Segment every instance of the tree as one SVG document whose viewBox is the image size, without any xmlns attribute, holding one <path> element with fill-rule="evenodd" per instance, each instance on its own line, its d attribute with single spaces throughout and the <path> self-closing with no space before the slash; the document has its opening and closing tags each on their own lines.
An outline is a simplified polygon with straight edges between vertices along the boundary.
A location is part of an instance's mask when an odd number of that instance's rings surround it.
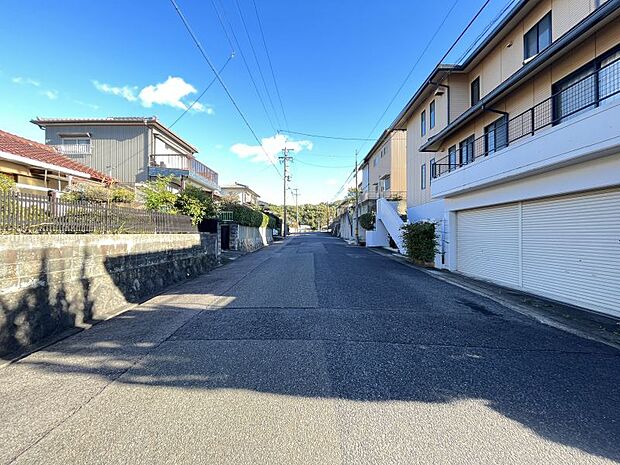
<svg viewBox="0 0 620 465">
<path fill-rule="evenodd" d="M 169 190 L 169 185 L 174 177 L 171 176 L 159 176 L 154 180 L 146 181 L 143 191 L 145 199 L 145 205 L 148 210 L 165 213 L 177 213 L 177 209 L 176 205 L 177 195 Z"/>
<path fill-rule="evenodd" d="M 190 216 L 194 225 L 198 224 L 207 218 L 214 217 L 216 213 L 216 209 L 212 198 L 210 194 L 194 186 L 187 186 L 178 196 L 176 199 L 175 206 L 180 213 Z"/>
<path fill-rule="evenodd" d="M 15 181 L 10 177 L 4 174 L 0 173 L 0 192 L 6 192 L 15 187 Z"/>
</svg>

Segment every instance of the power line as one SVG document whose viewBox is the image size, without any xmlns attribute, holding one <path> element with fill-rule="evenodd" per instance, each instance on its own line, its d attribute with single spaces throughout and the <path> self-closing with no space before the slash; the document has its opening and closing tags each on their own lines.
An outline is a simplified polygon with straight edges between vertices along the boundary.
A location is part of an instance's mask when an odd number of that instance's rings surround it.
<svg viewBox="0 0 620 465">
<path fill-rule="evenodd" d="M 348 168 L 350 167 L 350 165 L 342 166 L 333 166 L 321 165 L 307 162 L 300 160 L 296 157 L 295 161 L 306 165 L 321 168 L 339 169 Z"/>
<path fill-rule="evenodd" d="M 268 88 L 264 76 L 254 45 L 249 33 L 239 2 L 239 0 L 235 0 L 238 12 L 250 46 L 255 61 L 259 72 L 260 77 L 272 110 L 273 111 L 275 120 L 277 125 L 280 126 L 279 119 Z"/>
<path fill-rule="evenodd" d="M 212 85 L 216 79 L 215 77 L 190 106 L 184 110 L 182 114 L 177 117 L 175 121 L 169 126 L 169 130 L 182 118 L 186 115 L 189 111 L 204 95 Z M 144 155 L 143 149 L 140 149 L 133 154 L 128 157 L 114 167 L 114 169 L 118 169 L 119 167 L 132 160 L 136 157 Z M 233 56 L 232 54 L 223 66 L 219 70 L 220 73 L 225 69 L 227 64 L 232 60 Z M 150 139 L 147 146 L 150 147 Z"/>
<path fill-rule="evenodd" d="M 202 46 L 179 7 L 176 0 L 170 0 L 187 31 L 190 35 L 194 43 L 216 77 L 226 94 L 257 142 L 268 159 L 280 177 L 283 177 L 278 168 L 264 148 L 260 140 L 245 115 L 240 108 L 230 92 L 219 74 L 211 61 L 208 57 Z"/>
<path fill-rule="evenodd" d="M 225 26 L 223 20 L 222 16 L 215 2 L 215 0 L 211 0 L 212 5 L 215 11 L 219 22 L 223 30 L 229 44 L 233 53 L 234 53 L 235 49 L 235 48 L 229 35 L 228 31 Z"/>
<path fill-rule="evenodd" d="M 354 169 L 348 176 L 343 184 L 339 189 L 334 195 L 332 198 L 332 201 L 336 199 L 345 188 L 347 184 L 348 183 L 349 183 L 355 173 L 356 170 Z"/>
<path fill-rule="evenodd" d="M 257 6 L 255 0 L 252 0 L 260 31 L 263 43 L 267 57 L 269 66 L 274 84 L 279 102 L 280 107 L 285 124 L 285 125 L 288 130 L 289 126 L 288 122 L 284 108 L 281 96 L 275 75 L 269 51 L 267 46 L 265 37 Z"/>
<path fill-rule="evenodd" d="M 444 60 L 454 48 L 458 43 L 473 24 L 483 11 L 490 2 L 492 0 L 486 0 L 466 26 L 461 32 L 441 58 L 438 61 L 434 68 L 436 68 L 443 63 Z M 373 129 L 370 134 L 372 134 L 378 125 L 380 121 L 380 119 Z M 441 27 L 441 25 L 436 31 L 435 36 Z M 361 149 L 365 144 L 362 144 Z"/>
<path fill-rule="evenodd" d="M 170 129 L 193 108 L 195 104 L 199 102 L 200 100 L 215 82 L 217 79 L 214 77 L 205 88 L 197 98 L 184 110 L 182 114 L 178 116 L 175 120 L 169 127 Z M 220 68 L 219 73 L 221 74 L 229 63 L 234 57 L 234 53 L 229 56 L 229 57 L 223 66 Z"/>
<path fill-rule="evenodd" d="M 369 138 L 376 129 L 406 84 L 416 68 L 436 37 L 451 13 L 457 5 L 459 0 L 455 0 L 455 1 L 447 12 L 429 40 L 413 65 L 395 93 L 372 129 L 369 133 Z M 366 144 L 362 144 L 360 149 Z"/>
<path fill-rule="evenodd" d="M 250 68 L 249 65 L 239 41 L 230 22 L 225 14 L 223 7 L 222 8 L 224 18 L 230 29 L 233 38 L 241 57 L 247 72 L 257 96 L 266 116 L 269 123 L 274 132 L 277 132 L 276 128 L 272 119 L 268 112 L 267 107 L 260 92 Z"/>
<path fill-rule="evenodd" d="M 455 62 L 456 64 L 461 63 L 464 59 L 479 42 L 487 33 L 491 28 L 518 0 L 510 0 L 506 5 L 491 21 L 476 38 L 471 44 Z"/>
<path fill-rule="evenodd" d="M 440 65 L 449 54 L 454 48 L 480 15 L 482 12 L 490 2 L 492 0 L 486 0 L 474 16 L 469 22 L 450 47 L 444 54 L 437 63 L 436 67 Z"/>
<path fill-rule="evenodd" d="M 328 139 L 336 140 L 353 141 L 372 141 L 376 139 L 362 138 L 348 137 L 334 136 L 315 134 L 279 129 L 278 131 L 283 133 L 290 134 L 301 135 L 309 137 L 321 138 Z"/>
</svg>

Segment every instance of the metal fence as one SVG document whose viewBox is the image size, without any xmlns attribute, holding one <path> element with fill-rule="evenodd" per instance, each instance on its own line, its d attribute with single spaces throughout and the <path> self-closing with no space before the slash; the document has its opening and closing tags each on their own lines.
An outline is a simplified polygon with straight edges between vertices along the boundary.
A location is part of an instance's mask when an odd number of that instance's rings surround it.
<svg viewBox="0 0 620 465">
<path fill-rule="evenodd" d="M 222 222 L 232 222 L 234 218 L 234 213 L 231 211 L 222 211 L 217 214 L 218 219 Z"/>
<path fill-rule="evenodd" d="M 59 233 L 78 234 L 97 233 L 101 234 L 110 233 L 196 233 L 197 229 L 188 216 L 153 212 L 133 208 L 83 201 L 76 202 L 38 195 L 9 191 L 0 193 L 0 233 L 9 234 L 42 234 Z"/>
<path fill-rule="evenodd" d="M 488 126 L 485 133 L 476 139 L 472 137 L 448 149 L 448 155 L 434 163 L 431 167 L 431 176 L 435 178 L 468 164 L 479 158 L 487 156 L 506 147 L 510 144 L 526 136 L 531 135 L 544 128 L 558 124 L 586 110 L 597 107 L 602 103 L 613 99 L 620 98 L 620 59 L 617 59 L 581 78 L 524 112 L 510 119 L 504 118 L 497 124 Z"/>
</svg>

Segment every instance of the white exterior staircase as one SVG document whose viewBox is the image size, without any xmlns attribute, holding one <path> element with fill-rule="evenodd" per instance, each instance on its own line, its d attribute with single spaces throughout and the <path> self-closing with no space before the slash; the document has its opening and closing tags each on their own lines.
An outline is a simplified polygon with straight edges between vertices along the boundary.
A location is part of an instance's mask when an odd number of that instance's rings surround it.
<svg viewBox="0 0 620 465">
<path fill-rule="evenodd" d="M 389 236 L 393 239 L 396 244 L 398 249 L 401 254 L 405 254 L 404 244 L 401 235 L 401 227 L 405 224 L 398 213 L 396 207 L 396 203 L 392 203 L 384 198 L 377 199 L 377 208 L 376 215 L 375 230 L 366 232 L 366 245 L 369 247 L 384 247 L 389 246 Z"/>
</svg>

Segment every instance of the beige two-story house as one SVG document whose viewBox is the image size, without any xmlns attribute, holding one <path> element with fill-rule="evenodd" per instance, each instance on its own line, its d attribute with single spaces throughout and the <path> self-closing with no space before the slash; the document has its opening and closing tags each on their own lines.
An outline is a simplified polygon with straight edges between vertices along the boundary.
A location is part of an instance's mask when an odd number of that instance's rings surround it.
<svg viewBox="0 0 620 465">
<path fill-rule="evenodd" d="M 221 186 L 221 190 L 222 196 L 228 196 L 235 199 L 239 203 L 251 206 L 252 207 L 257 207 L 259 203 L 260 196 L 247 185 L 235 182 L 233 184 Z"/>
<path fill-rule="evenodd" d="M 377 199 L 385 199 L 391 201 L 400 214 L 406 214 L 407 183 L 406 174 L 406 155 L 407 135 L 405 130 L 386 129 L 366 155 L 359 167 L 362 179 L 358 187 L 359 191 L 359 203 L 358 214 L 362 214 L 377 211 Z M 360 234 L 361 240 L 366 241 L 366 231 L 360 228 Z"/>
<path fill-rule="evenodd" d="M 521 0 L 462 63 L 437 67 L 391 127 L 408 129 L 408 217 L 438 221 L 442 245 L 435 264 L 463 273 L 608 314 L 620 315 L 620 146 L 620 0 Z M 430 106 L 434 100 L 435 126 L 430 128 Z"/>
</svg>

